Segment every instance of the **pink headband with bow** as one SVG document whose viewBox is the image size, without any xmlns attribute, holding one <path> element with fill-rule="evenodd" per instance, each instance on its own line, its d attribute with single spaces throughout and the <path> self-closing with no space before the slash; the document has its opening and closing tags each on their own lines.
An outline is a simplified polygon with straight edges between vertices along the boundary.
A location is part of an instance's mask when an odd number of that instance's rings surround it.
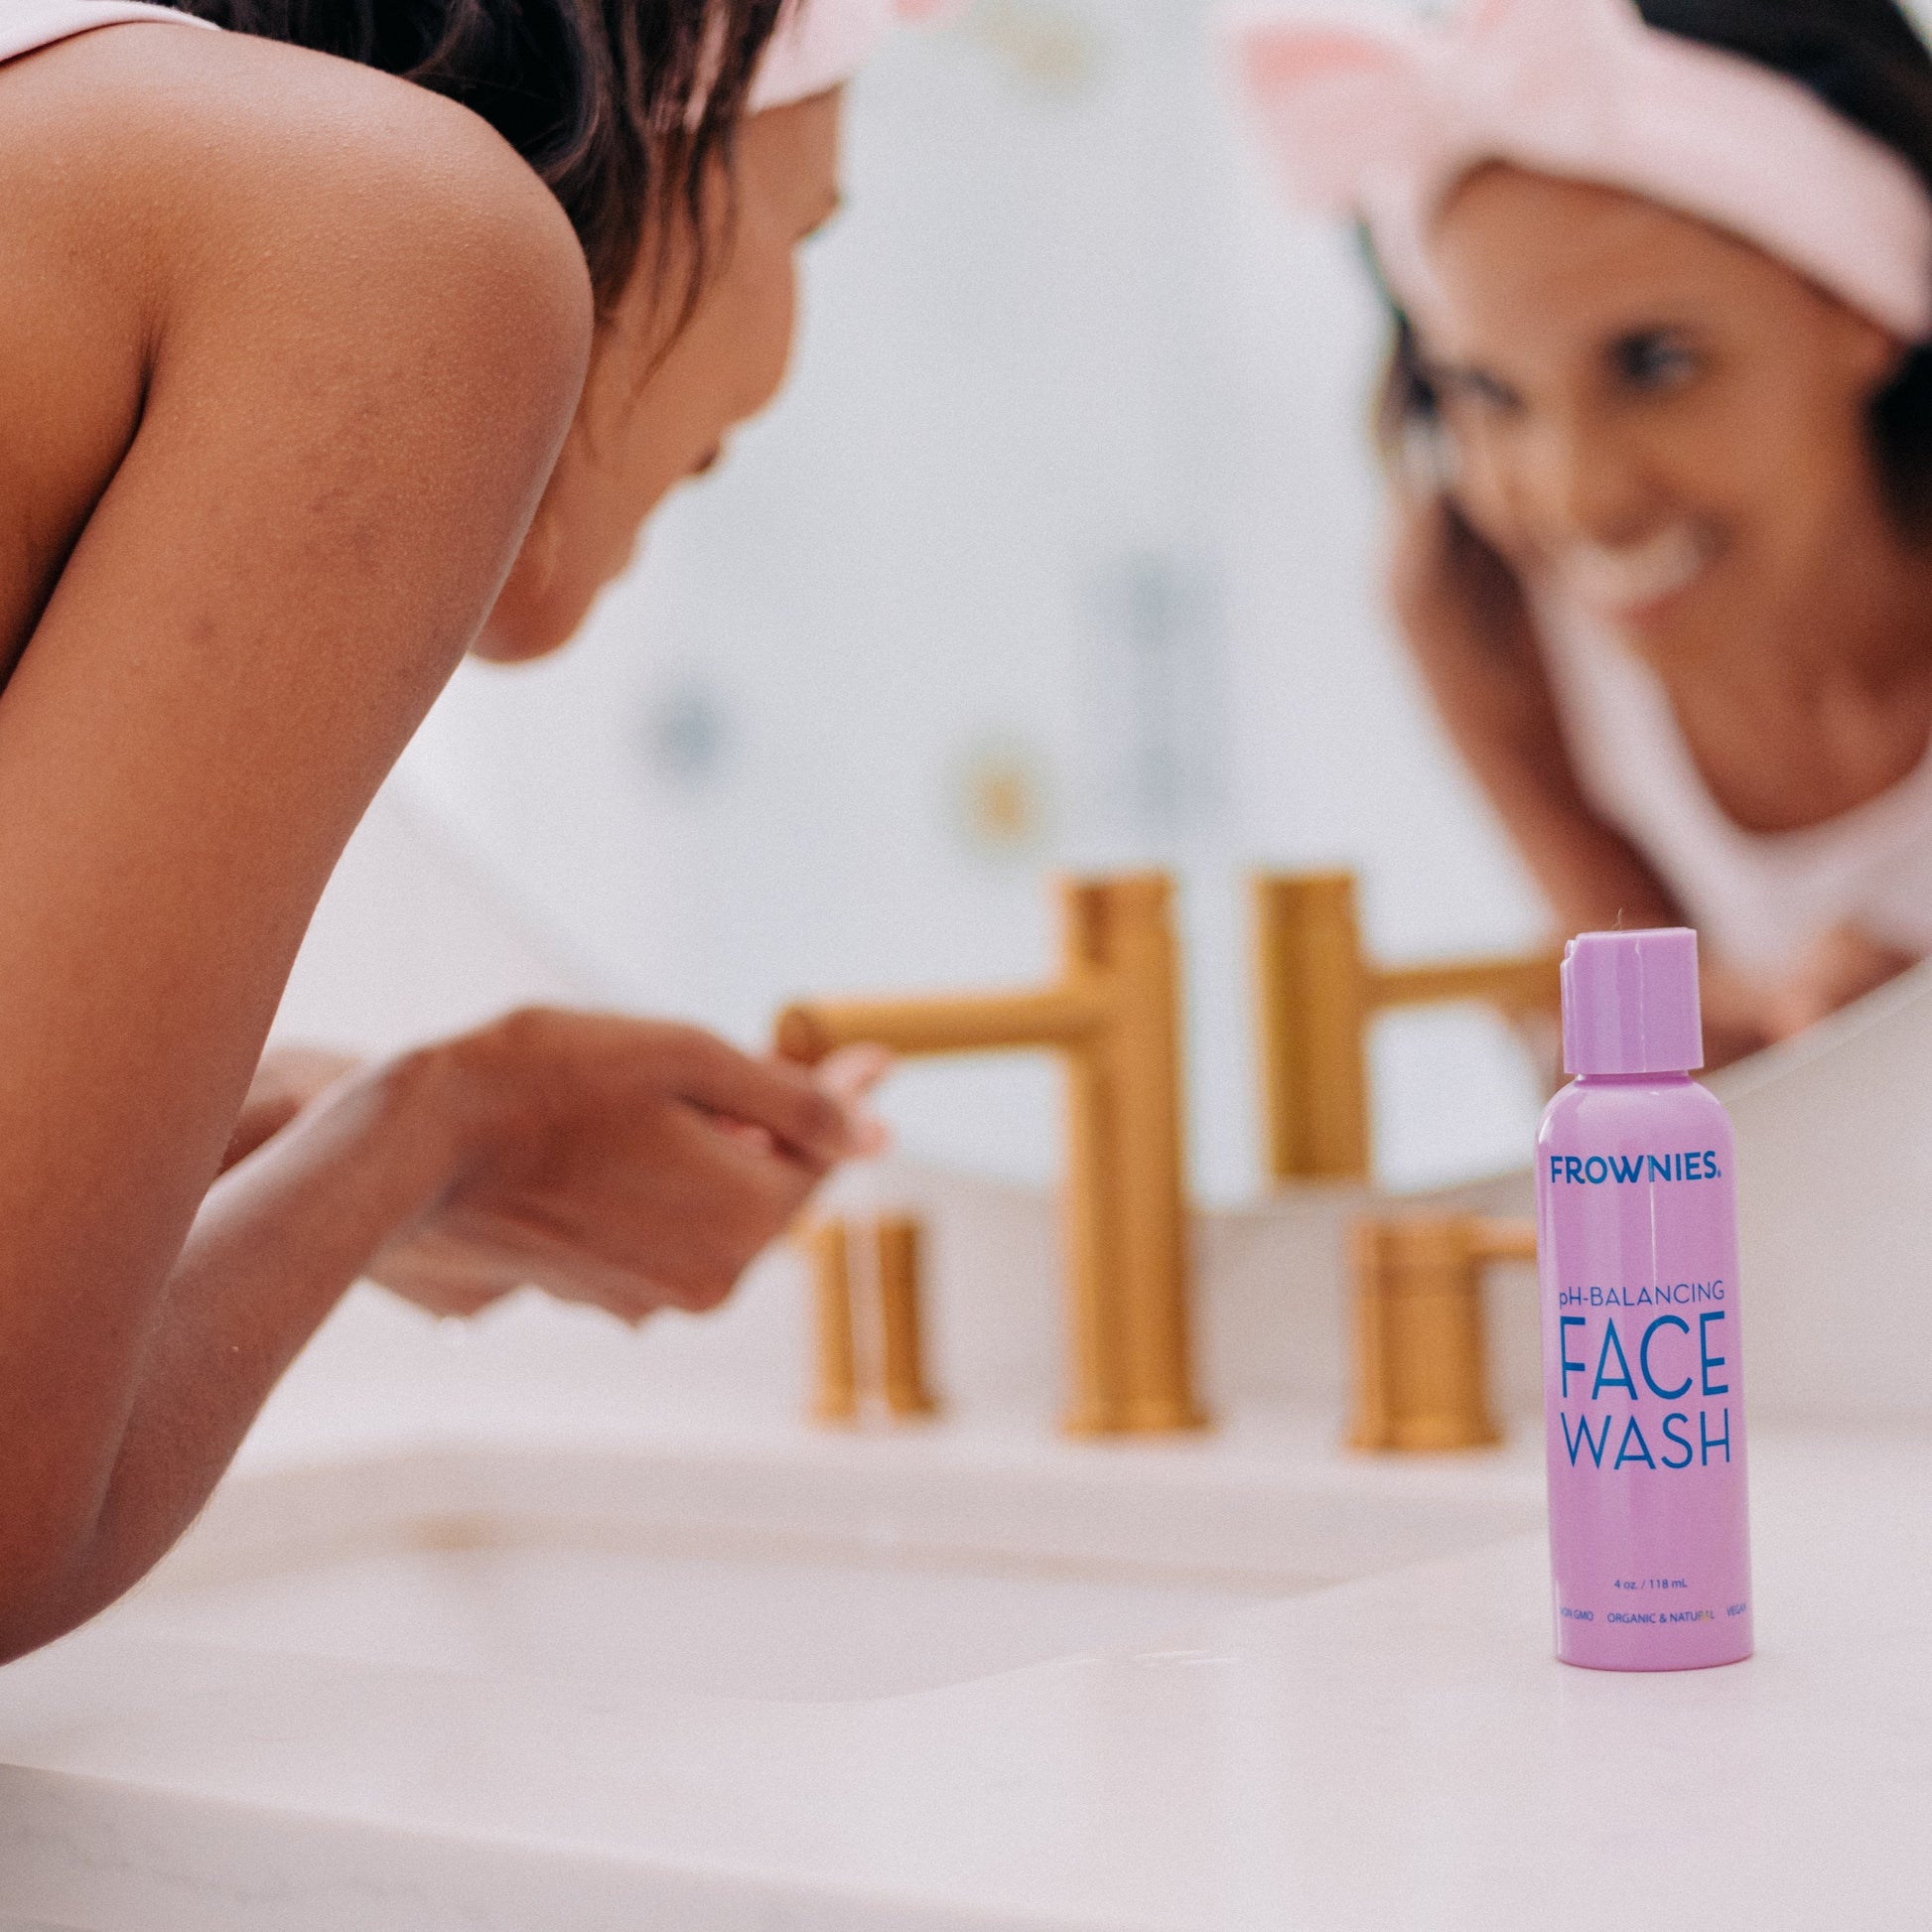
<svg viewBox="0 0 1932 1932">
<path fill-rule="evenodd" d="M 1241 79 L 1299 202 L 1366 219 L 1394 294 L 1425 317 L 1434 291 L 1428 231 L 1446 196 L 1473 167 L 1492 160 L 1627 191 L 1710 222 L 1774 254 L 1907 343 L 1932 339 L 1932 196 L 1902 157 L 1844 118 L 1796 81 L 1747 60 L 1648 27 L 1630 0 L 1465 0 L 1451 18 L 1389 34 L 1300 19 L 1250 20 L 1234 29 Z"/>
<path fill-rule="evenodd" d="M 951 0 L 791 0 L 760 62 L 748 101 L 748 111 L 754 112 L 806 99 L 849 80 L 864 66 L 897 23 L 929 18 L 944 10 Z"/>
</svg>

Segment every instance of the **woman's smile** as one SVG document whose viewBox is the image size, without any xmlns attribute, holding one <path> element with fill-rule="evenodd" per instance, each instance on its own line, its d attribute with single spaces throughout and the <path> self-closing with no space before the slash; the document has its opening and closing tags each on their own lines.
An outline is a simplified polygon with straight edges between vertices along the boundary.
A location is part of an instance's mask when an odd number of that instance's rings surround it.
<svg viewBox="0 0 1932 1932">
<path fill-rule="evenodd" d="M 1649 628 L 1670 614 L 1683 598 L 1704 580 L 1722 548 L 1716 533 L 1685 517 L 1661 526 L 1638 541 L 1612 546 L 1586 539 L 1575 540 L 1554 553 L 1552 574 L 1564 597 L 1602 622 L 1620 628 Z"/>
</svg>

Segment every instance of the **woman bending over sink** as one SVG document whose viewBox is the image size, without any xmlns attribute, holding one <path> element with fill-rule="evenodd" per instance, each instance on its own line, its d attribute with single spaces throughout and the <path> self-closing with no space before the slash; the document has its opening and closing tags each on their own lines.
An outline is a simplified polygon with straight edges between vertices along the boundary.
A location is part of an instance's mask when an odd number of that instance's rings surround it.
<svg viewBox="0 0 1932 1932">
<path fill-rule="evenodd" d="M 1707 938 L 1707 1026 L 1713 1060 L 1731 1058 L 1802 1029 L 1932 951 L 1932 56 L 1893 0 L 1466 0 L 1449 20 L 1391 39 L 1298 23 L 1255 30 L 1242 43 L 1249 89 L 1303 199 L 1363 218 L 1396 321 L 1384 426 L 1396 500 L 1395 599 L 1409 644 L 1450 732 L 1569 929 L 1694 922 Z"/>
<path fill-rule="evenodd" d="M 730 430 L 773 397 L 792 337 L 793 251 L 836 207 L 839 87 L 893 12 L 894 0 L 189 0 L 194 13 L 101 0 L 0 0 L 0 1658 L 67 1631 L 134 1583 L 192 1520 L 277 1377 L 354 1278 L 370 1274 L 438 1311 L 469 1311 L 525 1282 L 625 1316 L 714 1306 L 837 1161 L 872 1144 L 864 1063 L 815 1081 L 688 1029 L 597 1015 L 531 1011 L 366 1070 L 258 1059 L 291 962 L 333 865 L 385 774 L 464 652 L 529 659 L 564 643 L 665 493 L 718 460 Z"/>
</svg>

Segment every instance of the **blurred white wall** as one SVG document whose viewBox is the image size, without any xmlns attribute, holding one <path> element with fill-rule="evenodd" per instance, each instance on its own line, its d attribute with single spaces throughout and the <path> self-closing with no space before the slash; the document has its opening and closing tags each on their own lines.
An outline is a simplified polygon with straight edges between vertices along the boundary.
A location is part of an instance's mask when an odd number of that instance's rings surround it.
<svg viewBox="0 0 1932 1932">
<path fill-rule="evenodd" d="M 1244 1192 L 1256 1174 L 1239 878 L 1252 865 L 1352 864 L 1364 875 L 1372 936 L 1393 955 L 1515 945 L 1539 933 L 1535 897 L 1421 710 L 1377 591 L 1379 496 L 1363 432 L 1381 326 L 1346 237 L 1283 213 L 1227 98 L 1204 0 L 981 0 L 947 28 L 903 36 L 852 91 L 848 211 L 811 253 L 803 345 L 778 411 L 740 437 L 723 472 L 673 504 L 571 653 L 529 671 L 465 670 L 406 759 L 398 790 L 466 851 L 525 927 L 601 997 L 700 1018 L 752 1041 L 788 993 L 999 982 L 1039 973 L 1051 949 L 1043 877 L 1056 865 L 1173 864 L 1183 876 L 1192 967 L 1196 1161 L 1210 1193 Z M 1538 1106 L 1526 1067 L 1487 1020 L 1452 1016 L 1391 1026 L 1379 1044 L 1382 1166 L 1398 1181 L 1445 1177 L 1520 1159 Z M 1013 1175 L 1054 1165 L 1054 1086 L 1044 1066 L 989 1064 L 908 1071 L 891 1099 L 911 1152 Z M 974 783 L 1017 805 L 1020 835 L 1002 844 L 968 808 Z"/>
<path fill-rule="evenodd" d="M 391 780 L 358 827 L 327 889 L 284 994 L 274 1030 L 279 1040 L 332 1043 L 368 1055 L 387 1054 L 418 1041 L 464 1031 L 521 1004 L 595 1004 L 600 990 L 595 976 L 574 968 L 537 919 L 524 914 L 493 872 L 454 841 L 432 815 L 408 797 L 406 784 Z"/>
</svg>

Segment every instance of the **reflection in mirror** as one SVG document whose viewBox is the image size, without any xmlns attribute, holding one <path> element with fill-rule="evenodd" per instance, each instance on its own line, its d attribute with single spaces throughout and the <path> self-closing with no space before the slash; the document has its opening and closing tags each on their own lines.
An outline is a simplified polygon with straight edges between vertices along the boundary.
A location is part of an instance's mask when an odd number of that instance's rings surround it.
<svg viewBox="0 0 1932 1932">
<path fill-rule="evenodd" d="M 1362 434 L 1381 327 L 1348 242 L 1320 222 L 1289 219 L 1230 108 L 1199 0 L 1015 2 L 897 42 L 851 92 L 846 213 L 809 251 L 802 348 L 781 406 L 739 438 L 722 469 L 673 502 L 573 649 L 530 669 L 468 667 L 422 733 L 399 783 L 600 998 L 699 1018 L 751 1042 L 788 997 L 822 988 L 908 992 L 1037 979 L 1052 955 L 1041 881 L 1054 868 L 1172 867 L 1182 877 L 1191 1020 L 1193 1159 L 1210 1195 L 1244 1195 L 1260 1183 L 1243 875 L 1254 866 L 1358 870 L 1371 939 L 1390 958 L 1518 950 L 1541 937 L 1536 897 L 1423 710 L 1381 608 L 1379 483 Z M 1481 1013 L 1393 1018 L 1375 1040 L 1381 1172 L 1406 1182 L 1516 1164 L 1536 1119 L 1536 1082 L 1505 1029 Z M 1032 1179 L 1055 1171 L 1058 1137 L 1053 1069 L 1018 1060 L 907 1069 L 886 1102 L 911 1154 Z M 1080 42 L 1049 87 L 1012 53 L 1051 28 Z"/>
</svg>

